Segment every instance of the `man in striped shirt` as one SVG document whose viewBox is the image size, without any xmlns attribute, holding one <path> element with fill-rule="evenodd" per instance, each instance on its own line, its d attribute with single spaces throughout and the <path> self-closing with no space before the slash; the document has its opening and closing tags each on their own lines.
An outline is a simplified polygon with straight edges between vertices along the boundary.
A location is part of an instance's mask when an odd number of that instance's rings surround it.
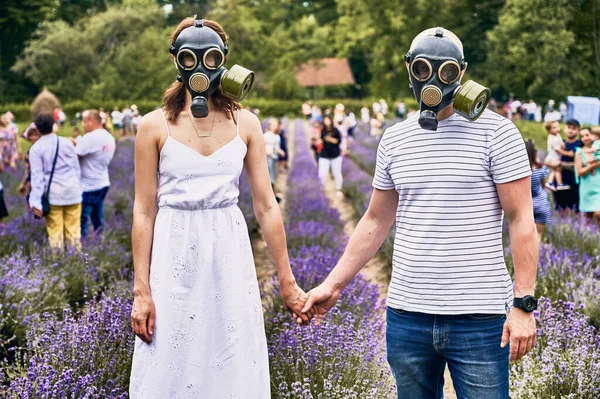
<svg viewBox="0 0 600 399">
<path fill-rule="evenodd" d="M 342 257 L 325 282 L 311 291 L 304 310 L 316 309 L 316 324 L 334 304 L 349 281 L 376 253 L 394 222 L 396 226 L 392 277 L 388 293 L 387 326 L 386 336 L 388 359 L 397 383 L 398 398 L 437 399 L 443 397 L 444 369 L 448 364 L 458 398 L 508 399 L 509 358 L 514 361 L 525 355 L 535 345 L 536 325 L 532 311 L 535 307 L 534 293 L 539 244 L 534 223 L 530 185 L 530 168 L 522 137 L 512 122 L 486 109 L 478 120 L 470 121 L 455 113 L 451 104 L 437 112 L 435 120 L 421 125 L 418 114 L 387 129 L 380 142 L 373 185 L 374 190 L 368 210 L 357 226 Z M 424 36 L 440 38 L 439 46 L 456 46 L 462 55 L 462 43 L 450 32 L 439 28 L 426 31 L 413 40 L 411 51 Z M 504 215 L 508 222 L 515 275 L 514 287 L 505 265 L 502 240 L 502 221 Z M 436 130 L 425 130 L 423 126 L 435 126 Z"/>
</svg>

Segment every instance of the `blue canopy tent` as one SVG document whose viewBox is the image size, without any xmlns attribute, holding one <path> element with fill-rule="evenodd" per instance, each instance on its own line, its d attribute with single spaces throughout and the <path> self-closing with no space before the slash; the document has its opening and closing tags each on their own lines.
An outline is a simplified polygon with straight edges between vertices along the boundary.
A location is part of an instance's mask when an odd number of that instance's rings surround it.
<svg viewBox="0 0 600 399">
<path fill-rule="evenodd" d="M 567 96 L 567 119 L 576 119 L 583 125 L 596 125 L 600 124 L 600 99 L 595 97 L 571 96 Z"/>
</svg>

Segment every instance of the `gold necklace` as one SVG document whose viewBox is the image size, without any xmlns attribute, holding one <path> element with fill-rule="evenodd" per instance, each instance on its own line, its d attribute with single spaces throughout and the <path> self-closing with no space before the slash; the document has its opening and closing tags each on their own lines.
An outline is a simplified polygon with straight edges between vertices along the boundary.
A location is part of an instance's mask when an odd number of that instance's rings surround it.
<svg viewBox="0 0 600 399">
<path fill-rule="evenodd" d="M 206 138 L 211 136 L 215 121 L 216 117 L 216 112 L 213 112 L 214 114 L 210 132 L 208 134 L 204 133 L 199 133 L 193 121 L 190 116 L 190 112 L 188 110 L 188 117 L 195 131 L 198 138 Z"/>
</svg>

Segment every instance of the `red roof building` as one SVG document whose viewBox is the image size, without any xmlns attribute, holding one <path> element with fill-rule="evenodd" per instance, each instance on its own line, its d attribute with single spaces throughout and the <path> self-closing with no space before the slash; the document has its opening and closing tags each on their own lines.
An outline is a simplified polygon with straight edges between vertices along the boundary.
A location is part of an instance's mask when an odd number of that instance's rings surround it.
<svg viewBox="0 0 600 399">
<path fill-rule="evenodd" d="M 314 60 L 300 66 L 296 75 L 299 84 L 304 87 L 330 86 L 347 85 L 354 85 L 355 81 L 353 76 L 347 59 L 329 58 L 318 60 Z"/>
</svg>

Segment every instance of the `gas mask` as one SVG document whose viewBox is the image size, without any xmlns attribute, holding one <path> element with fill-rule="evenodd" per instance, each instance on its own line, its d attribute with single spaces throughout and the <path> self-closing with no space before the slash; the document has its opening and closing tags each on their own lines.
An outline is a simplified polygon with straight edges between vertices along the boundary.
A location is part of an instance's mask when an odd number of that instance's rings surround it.
<svg viewBox="0 0 600 399">
<path fill-rule="evenodd" d="M 413 43 L 405 58 L 409 66 L 410 87 L 420 107 L 419 125 L 424 129 L 436 131 L 438 126 L 437 115 L 439 111 L 452 104 L 456 113 L 472 121 L 480 117 L 489 102 L 491 93 L 489 89 L 473 81 L 469 81 L 462 85 L 459 79 L 462 72 L 466 66 L 461 48 L 450 38 L 444 35 L 443 28 L 436 28 L 434 33 L 424 36 Z"/>
<path fill-rule="evenodd" d="M 192 103 L 191 107 L 192 115 L 196 118 L 204 118 L 208 116 L 208 98 L 220 88 L 223 95 L 238 102 L 244 99 L 249 92 L 254 82 L 254 72 L 235 64 L 230 70 L 224 68 L 225 58 L 228 52 L 228 48 L 217 33 L 209 27 L 203 26 L 202 20 L 196 20 L 195 25 L 185 29 L 180 33 L 175 42 L 170 48 L 170 53 L 174 56 L 179 74 L 177 79 L 183 83 L 192 96 Z"/>
</svg>

